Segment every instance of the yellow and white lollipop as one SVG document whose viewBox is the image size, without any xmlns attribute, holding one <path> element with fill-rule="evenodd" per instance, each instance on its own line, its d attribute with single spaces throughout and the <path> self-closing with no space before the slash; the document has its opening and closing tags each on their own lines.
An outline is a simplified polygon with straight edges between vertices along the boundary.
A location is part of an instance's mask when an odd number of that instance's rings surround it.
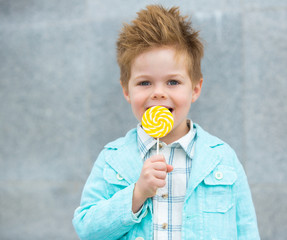
<svg viewBox="0 0 287 240">
<path fill-rule="evenodd" d="M 172 113 L 166 108 L 162 106 L 155 106 L 146 110 L 142 118 L 142 126 L 145 132 L 149 135 L 155 138 L 157 138 L 157 151 L 158 153 L 159 138 L 161 138 L 165 136 L 172 130 L 173 124 L 174 122 Z"/>
</svg>

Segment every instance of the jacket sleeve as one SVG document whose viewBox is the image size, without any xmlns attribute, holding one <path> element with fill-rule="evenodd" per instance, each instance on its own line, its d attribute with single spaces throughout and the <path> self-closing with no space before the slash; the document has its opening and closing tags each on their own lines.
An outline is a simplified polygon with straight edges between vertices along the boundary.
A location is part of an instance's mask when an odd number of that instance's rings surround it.
<svg viewBox="0 0 287 240">
<path fill-rule="evenodd" d="M 103 173 L 105 165 L 105 153 L 107 150 L 102 151 L 97 160 L 85 185 L 82 195 L 80 207 L 75 210 L 73 221 L 74 228 L 81 239 L 85 240 L 100 239 L 117 239 L 121 237 L 131 229 L 136 223 L 140 222 L 147 209 L 146 203 L 139 215 L 134 215 L 132 212 L 132 200 L 134 184 L 132 184 L 120 190 L 110 197 L 107 191 L 108 185 L 103 176 Z"/>
<path fill-rule="evenodd" d="M 260 239 L 258 231 L 256 215 L 249 186 L 246 175 L 243 168 L 241 164 L 235 156 L 238 179 L 236 183 L 236 209 L 237 231 L 237 236 L 239 240 L 247 239 L 250 240 L 255 240 Z"/>
</svg>

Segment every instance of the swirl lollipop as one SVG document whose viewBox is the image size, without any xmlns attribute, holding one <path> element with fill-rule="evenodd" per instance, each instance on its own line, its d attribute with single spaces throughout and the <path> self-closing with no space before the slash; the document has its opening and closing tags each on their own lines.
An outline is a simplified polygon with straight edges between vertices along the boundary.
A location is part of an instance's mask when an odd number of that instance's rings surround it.
<svg viewBox="0 0 287 240">
<path fill-rule="evenodd" d="M 149 135 L 155 138 L 157 138 L 157 154 L 158 152 L 159 142 L 159 138 L 166 136 L 172 129 L 173 125 L 174 122 L 172 113 L 166 108 L 161 106 L 155 106 L 148 109 L 147 109 L 142 118 L 142 126 L 145 132 Z"/>
</svg>

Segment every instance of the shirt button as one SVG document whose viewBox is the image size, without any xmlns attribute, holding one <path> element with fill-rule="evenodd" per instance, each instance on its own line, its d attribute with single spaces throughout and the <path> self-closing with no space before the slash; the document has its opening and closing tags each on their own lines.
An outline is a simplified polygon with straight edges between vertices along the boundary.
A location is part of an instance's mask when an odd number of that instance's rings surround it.
<svg viewBox="0 0 287 240">
<path fill-rule="evenodd" d="M 168 193 L 164 194 L 162 194 L 162 198 L 165 199 L 169 198 L 168 197 Z"/>
<path fill-rule="evenodd" d="M 144 238 L 142 237 L 138 237 L 134 240 L 144 240 Z"/>
<path fill-rule="evenodd" d="M 123 180 L 123 177 L 119 174 L 116 175 L 116 176 L 118 180 Z"/>
<path fill-rule="evenodd" d="M 215 173 L 215 177 L 217 180 L 221 180 L 223 177 L 223 173 L 219 171 Z"/>
<path fill-rule="evenodd" d="M 168 224 L 167 223 L 163 223 L 162 226 L 163 229 L 167 229 L 168 228 Z"/>
</svg>

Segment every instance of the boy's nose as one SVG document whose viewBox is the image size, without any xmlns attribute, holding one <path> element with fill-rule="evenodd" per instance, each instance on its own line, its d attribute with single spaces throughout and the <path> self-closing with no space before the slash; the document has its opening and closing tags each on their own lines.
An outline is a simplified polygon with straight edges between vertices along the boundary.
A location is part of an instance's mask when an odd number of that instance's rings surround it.
<svg viewBox="0 0 287 240">
<path fill-rule="evenodd" d="M 152 99 L 155 100 L 165 99 L 167 98 L 167 94 L 165 92 L 162 88 L 155 88 L 152 94 Z"/>
</svg>

